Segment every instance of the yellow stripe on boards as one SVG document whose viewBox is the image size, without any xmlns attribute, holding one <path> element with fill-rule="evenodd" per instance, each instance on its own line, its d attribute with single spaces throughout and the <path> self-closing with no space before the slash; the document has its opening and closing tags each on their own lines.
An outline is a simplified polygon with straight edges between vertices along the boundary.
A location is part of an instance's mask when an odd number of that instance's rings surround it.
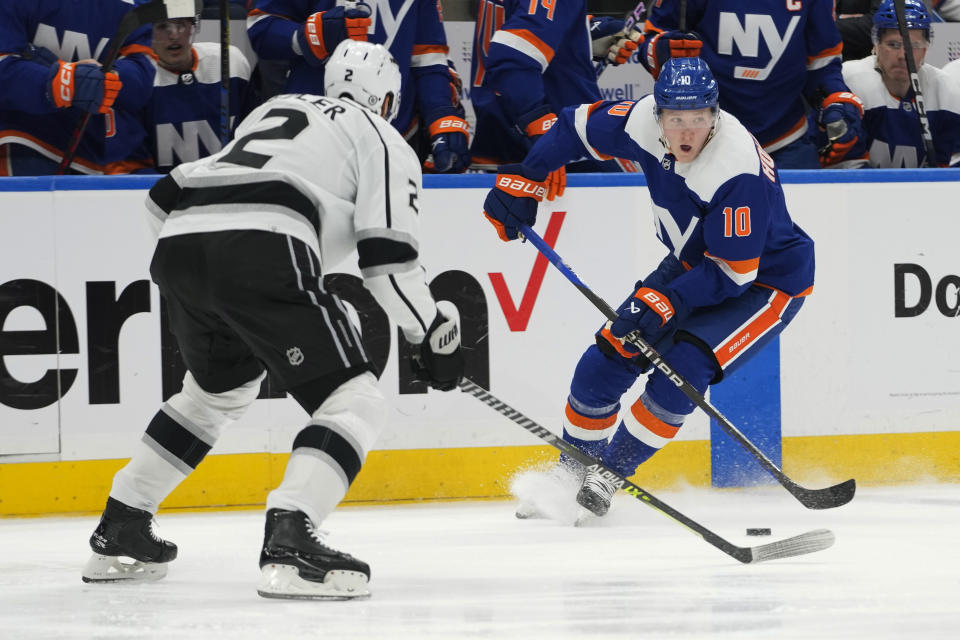
<svg viewBox="0 0 960 640">
<path fill-rule="evenodd" d="M 557 459 L 557 451 L 547 446 L 527 446 L 373 451 L 346 497 L 344 504 L 368 504 L 433 500 L 502 499 L 510 497 L 509 487 L 512 477 L 522 470 L 547 468 Z M 862 485 L 919 482 L 960 482 L 960 432 L 786 438 L 783 444 L 784 471 L 797 482 L 810 487 L 824 486 L 853 477 Z M 127 460 L 106 460 L 0 464 L 0 516 L 101 512 L 114 476 Z M 163 510 L 249 508 L 261 508 L 269 491 L 280 483 L 288 454 L 248 454 L 211 455 L 163 502 Z M 710 449 L 707 441 L 674 441 L 646 463 L 631 479 L 644 489 L 654 492 L 680 487 L 708 487 L 710 483 Z"/>
</svg>

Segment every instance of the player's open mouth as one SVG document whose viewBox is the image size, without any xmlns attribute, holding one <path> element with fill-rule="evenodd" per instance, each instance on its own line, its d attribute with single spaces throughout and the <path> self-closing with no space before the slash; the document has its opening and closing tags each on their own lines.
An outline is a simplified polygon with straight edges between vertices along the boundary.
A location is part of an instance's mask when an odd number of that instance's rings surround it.
<svg viewBox="0 0 960 640">
<path fill-rule="evenodd" d="M 684 144 L 681 144 L 680 147 L 683 152 L 688 153 L 693 150 L 691 145 Z"/>
</svg>

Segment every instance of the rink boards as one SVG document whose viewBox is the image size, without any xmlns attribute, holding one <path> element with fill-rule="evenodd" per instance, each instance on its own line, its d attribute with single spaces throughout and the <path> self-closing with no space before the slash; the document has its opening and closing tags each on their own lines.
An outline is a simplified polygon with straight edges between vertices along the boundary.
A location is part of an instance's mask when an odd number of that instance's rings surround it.
<svg viewBox="0 0 960 640">
<path fill-rule="evenodd" d="M 791 215 L 816 240 L 817 276 L 814 293 L 783 338 L 739 378 L 715 387 L 710 400 L 797 480 L 815 486 L 856 476 L 860 483 L 960 480 L 960 372 L 956 359 L 960 262 L 958 258 L 960 171 L 783 172 Z M 0 515 L 100 510 L 114 472 L 125 462 L 160 402 L 178 389 L 182 368 L 162 319 L 160 298 L 147 272 L 153 247 L 144 223 L 143 198 L 154 177 L 9 178 L 1 181 L 0 286 Z M 461 309 L 470 377 L 542 425 L 557 431 L 571 372 L 602 317 L 530 244 L 501 243 L 480 213 L 490 176 L 426 176 L 422 204 L 421 256 L 436 295 L 453 299 Z M 355 265 L 348 260 L 326 282 L 361 312 L 372 355 L 384 368 L 381 384 L 390 404 L 388 426 L 346 499 L 365 502 L 505 496 L 516 469 L 552 460 L 550 449 L 467 394 L 427 392 L 413 384 L 400 357 L 397 331 L 364 296 Z M 542 204 L 537 229 L 594 291 L 615 306 L 665 253 L 655 236 L 644 178 L 636 176 L 570 176 L 567 194 L 559 202 Z M 279 480 L 289 447 L 306 417 L 294 402 L 267 388 L 245 417 L 227 431 L 202 465 L 167 501 L 168 508 L 259 504 Z M 718 431 L 699 410 L 688 420 L 677 440 L 642 468 L 635 481 L 650 490 L 678 484 L 730 486 L 763 479 L 743 467 L 743 459 L 720 443 Z"/>
</svg>

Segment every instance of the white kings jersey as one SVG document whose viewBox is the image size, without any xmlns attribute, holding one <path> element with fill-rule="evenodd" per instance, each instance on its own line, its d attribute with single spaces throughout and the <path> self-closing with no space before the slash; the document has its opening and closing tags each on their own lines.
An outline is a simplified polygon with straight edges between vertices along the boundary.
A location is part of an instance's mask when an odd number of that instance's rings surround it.
<svg viewBox="0 0 960 640">
<path fill-rule="evenodd" d="M 322 272 L 327 272 L 356 250 L 365 285 L 413 344 L 421 342 L 437 311 L 419 260 L 420 164 L 412 149 L 392 125 L 351 101 L 305 94 L 277 96 L 255 109 L 237 128 L 235 139 L 216 155 L 180 165 L 154 186 L 145 204 L 160 238 L 184 234 L 238 230 L 258 230 L 288 235 L 305 243 L 318 255 Z"/>
</svg>

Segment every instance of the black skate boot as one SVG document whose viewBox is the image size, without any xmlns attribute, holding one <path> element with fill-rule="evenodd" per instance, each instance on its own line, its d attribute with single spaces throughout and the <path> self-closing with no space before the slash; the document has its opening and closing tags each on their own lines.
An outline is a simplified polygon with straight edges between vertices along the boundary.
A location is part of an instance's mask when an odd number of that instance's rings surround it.
<svg viewBox="0 0 960 640">
<path fill-rule="evenodd" d="M 261 578 L 258 587 L 258 595 L 269 598 L 312 599 L 325 599 L 342 600 L 370 596 L 367 585 L 371 574 L 367 563 L 327 546 L 323 540 L 324 533 L 317 530 L 304 512 L 272 509 L 266 514 L 265 537 L 260 558 Z"/>
<path fill-rule="evenodd" d="M 102 517 L 89 542 L 94 553 L 83 569 L 82 580 L 87 583 L 156 580 L 166 575 L 168 563 L 177 557 L 177 546 L 158 537 L 153 528 L 153 517 L 149 512 L 129 506 L 109 497 Z M 121 556 L 135 560 L 133 564 L 121 562 Z"/>
<path fill-rule="evenodd" d="M 608 512 L 612 499 L 618 488 L 617 484 L 595 471 L 589 470 L 585 475 L 579 491 L 576 497 L 577 503 L 598 517 L 602 517 Z"/>
</svg>

